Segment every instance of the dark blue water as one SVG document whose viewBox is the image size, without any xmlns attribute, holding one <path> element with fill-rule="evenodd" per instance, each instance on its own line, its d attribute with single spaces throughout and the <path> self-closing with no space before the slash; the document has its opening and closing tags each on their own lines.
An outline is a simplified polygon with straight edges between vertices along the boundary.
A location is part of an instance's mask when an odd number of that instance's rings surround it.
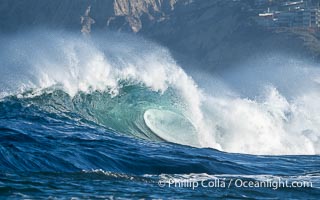
<svg viewBox="0 0 320 200">
<path fill-rule="evenodd" d="M 157 142 L 126 136 L 108 129 L 90 121 L 83 119 L 79 114 L 67 112 L 59 114 L 45 111 L 28 99 L 21 99 L 14 97 L 9 97 L 0 102 L 0 195 L 11 199 L 49 197 L 68 198 L 74 197 L 83 198 L 100 198 L 104 199 L 121 198 L 176 198 L 180 199 L 199 198 L 262 198 L 269 198 L 318 199 L 320 195 L 320 156 L 259 156 L 219 152 L 213 149 L 202 149 L 163 142 Z M 312 187 L 302 188 L 250 188 L 238 187 L 232 183 L 231 188 L 217 187 L 208 188 L 202 187 L 195 188 L 172 186 L 159 187 L 158 181 L 185 180 L 192 178 L 197 182 L 214 180 L 218 178 L 227 182 L 232 179 L 253 180 L 283 179 L 291 181 L 308 181 L 313 183 Z"/>
</svg>

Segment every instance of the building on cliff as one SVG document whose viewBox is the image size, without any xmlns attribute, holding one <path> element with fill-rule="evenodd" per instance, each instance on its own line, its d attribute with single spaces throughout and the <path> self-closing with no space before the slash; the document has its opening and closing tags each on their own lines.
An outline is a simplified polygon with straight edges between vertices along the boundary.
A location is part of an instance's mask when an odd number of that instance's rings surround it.
<svg viewBox="0 0 320 200">
<path fill-rule="evenodd" d="M 256 20 L 259 24 L 266 27 L 277 28 L 287 27 L 292 28 L 303 28 L 320 29 L 320 10 L 319 5 L 314 4 L 311 0 L 304 1 L 306 0 L 301 0 L 299 1 L 287 1 L 280 3 L 279 1 L 278 4 L 273 4 L 273 7 L 269 7 L 264 11 L 259 14 Z"/>
</svg>

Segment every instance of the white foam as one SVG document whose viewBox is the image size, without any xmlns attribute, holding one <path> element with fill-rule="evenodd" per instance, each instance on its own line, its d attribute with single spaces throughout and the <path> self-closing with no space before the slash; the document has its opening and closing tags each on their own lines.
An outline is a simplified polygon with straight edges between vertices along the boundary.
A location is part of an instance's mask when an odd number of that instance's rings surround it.
<svg viewBox="0 0 320 200">
<path fill-rule="evenodd" d="M 221 144 L 223 150 L 231 152 L 249 153 L 256 154 L 319 154 L 319 124 L 320 120 L 316 110 L 320 108 L 317 102 L 308 95 L 307 99 L 296 99 L 289 103 L 275 88 L 271 88 L 266 95 L 265 99 L 261 101 L 256 101 L 248 99 L 234 98 L 230 99 L 226 98 L 211 98 L 209 108 L 211 112 L 208 117 L 212 117 L 210 123 L 212 123 L 215 131 L 217 143 Z M 320 101 L 319 94 L 316 98 Z"/>
</svg>

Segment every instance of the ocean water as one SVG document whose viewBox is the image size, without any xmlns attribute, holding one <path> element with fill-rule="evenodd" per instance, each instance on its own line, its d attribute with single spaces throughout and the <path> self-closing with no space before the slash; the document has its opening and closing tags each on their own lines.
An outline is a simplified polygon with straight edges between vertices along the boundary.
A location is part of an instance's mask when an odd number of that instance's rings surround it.
<svg viewBox="0 0 320 200">
<path fill-rule="evenodd" d="M 204 73 L 195 66 L 186 72 L 172 57 L 169 50 L 145 39 L 116 33 L 107 33 L 85 37 L 78 34 L 47 30 L 27 32 L 10 36 L 2 35 L 0 41 L 0 175 L 0 197 L 11 199 L 61 198 L 66 199 L 100 198 L 105 199 L 178 199 L 246 198 L 271 199 L 283 198 L 298 199 L 320 199 L 320 70 L 317 64 L 284 56 L 274 55 L 254 59 L 246 63 L 239 63 L 239 67 L 221 72 Z"/>
</svg>

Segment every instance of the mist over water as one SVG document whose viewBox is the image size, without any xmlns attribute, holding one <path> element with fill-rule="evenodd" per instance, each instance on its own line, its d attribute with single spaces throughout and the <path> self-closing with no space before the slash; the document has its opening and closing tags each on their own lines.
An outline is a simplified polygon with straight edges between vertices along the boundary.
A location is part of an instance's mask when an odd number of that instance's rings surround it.
<svg viewBox="0 0 320 200">
<path fill-rule="evenodd" d="M 67 110 L 79 113 L 84 117 L 123 134 L 129 134 L 141 138 L 152 140 L 163 140 L 198 147 L 208 147 L 228 152 L 271 155 L 320 154 L 320 71 L 318 65 L 302 60 L 297 60 L 284 55 L 272 55 L 251 60 L 245 63 L 239 63 L 239 67 L 212 74 L 205 74 L 196 65 L 189 75 L 174 60 L 167 49 L 141 38 L 111 33 L 97 34 L 87 38 L 79 34 L 51 31 L 33 31 L 18 35 L 1 37 L 0 52 L 1 67 L 0 80 L 0 97 L 4 99 L 13 96 L 29 100 L 31 104 L 35 104 L 49 111 L 60 112 Z M 178 120 L 182 123 L 171 124 L 170 120 L 158 125 L 152 121 L 145 123 L 144 113 L 149 110 L 150 120 L 167 119 Z M 166 134 L 162 130 L 176 130 Z"/>
<path fill-rule="evenodd" d="M 271 154 L 319 154 L 319 120 L 318 113 L 320 108 L 318 103 L 320 99 L 320 86 L 317 80 L 320 74 L 319 65 L 303 60 L 299 60 L 287 55 L 275 54 L 269 54 L 271 55 L 261 56 L 257 59 L 253 59 L 241 64 L 237 67 L 231 70 L 226 71 L 220 74 L 224 82 L 232 92 L 232 97 L 222 98 L 216 98 L 213 100 L 215 105 L 211 106 L 220 122 L 217 126 L 223 124 L 222 131 L 230 134 L 223 134 L 222 140 L 227 142 L 220 142 L 229 146 L 224 148 L 237 153 L 240 149 L 247 149 L 244 151 L 256 154 L 264 154 L 268 152 Z"/>
</svg>

